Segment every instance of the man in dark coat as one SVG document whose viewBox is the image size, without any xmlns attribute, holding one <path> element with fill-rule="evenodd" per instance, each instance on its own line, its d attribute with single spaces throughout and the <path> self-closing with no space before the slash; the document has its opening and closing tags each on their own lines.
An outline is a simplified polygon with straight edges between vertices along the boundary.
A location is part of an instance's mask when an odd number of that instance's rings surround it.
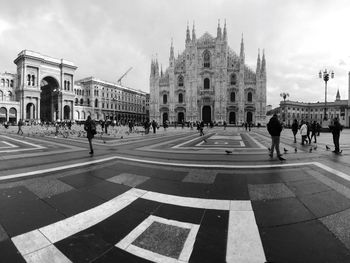
<svg viewBox="0 0 350 263">
<path fill-rule="evenodd" d="M 334 153 L 340 153 L 339 143 L 340 133 L 342 130 L 343 126 L 339 123 L 338 118 L 336 118 L 333 120 L 333 124 L 329 126 L 329 127 L 331 131 L 333 136 L 333 140 L 335 148 Z"/>
<path fill-rule="evenodd" d="M 273 156 L 274 148 L 276 149 L 277 156 L 281 161 L 285 160 L 281 155 L 279 147 L 280 139 L 280 134 L 282 130 L 282 126 L 278 119 L 276 114 L 274 114 L 267 125 L 267 127 L 268 131 L 271 136 L 272 142 L 269 155 L 272 159 Z"/>
<path fill-rule="evenodd" d="M 94 121 L 92 120 L 90 114 L 84 124 L 84 129 L 87 133 L 87 137 L 89 142 L 90 150 L 89 154 L 93 155 L 94 151 L 93 150 L 92 144 L 92 140 L 94 136 L 96 133 L 96 126 Z"/>
</svg>

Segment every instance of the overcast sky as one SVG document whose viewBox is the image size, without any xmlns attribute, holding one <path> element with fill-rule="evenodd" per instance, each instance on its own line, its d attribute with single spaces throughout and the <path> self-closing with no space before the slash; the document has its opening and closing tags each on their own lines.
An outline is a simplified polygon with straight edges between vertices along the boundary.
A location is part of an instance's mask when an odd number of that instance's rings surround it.
<svg viewBox="0 0 350 263">
<path fill-rule="evenodd" d="M 150 63 L 152 56 L 156 54 L 164 70 L 168 65 L 169 49 L 172 37 L 174 42 L 175 53 L 184 51 L 187 20 L 191 25 L 195 21 L 197 39 L 207 31 L 215 37 L 218 19 L 223 23 L 226 18 L 229 46 L 239 54 L 241 33 L 244 35 L 246 63 L 255 70 L 258 49 L 265 49 L 267 65 L 267 103 L 278 107 L 281 92 L 288 92 L 291 100 L 310 102 L 324 101 L 324 82 L 318 78 L 318 70 L 326 68 L 335 70 L 335 78 L 329 82 L 328 101 L 334 100 L 338 87 L 343 100 L 348 98 L 348 78 L 347 73 L 350 69 L 350 34 L 348 30 L 350 23 L 350 2 L 346 0 L 325 1 L 321 0 L 296 1 L 288 0 L 159 0 L 30 0 L 1 0 L 0 17 L 0 72 L 6 71 L 15 73 L 16 69 L 13 61 L 21 50 L 26 49 L 33 50 L 43 54 L 72 61 L 77 66 L 76 79 L 92 76 L 108 81 L 115 82 L 130 67 L 134 67 L 121 82 L 127 86 L 149 92 Z"/>
</svg>

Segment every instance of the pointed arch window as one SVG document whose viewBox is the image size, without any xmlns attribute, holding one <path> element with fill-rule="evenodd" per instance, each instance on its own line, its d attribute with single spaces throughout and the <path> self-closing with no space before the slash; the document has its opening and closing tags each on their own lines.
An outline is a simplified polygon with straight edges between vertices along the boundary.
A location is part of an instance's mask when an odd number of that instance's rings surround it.
<svg viewBox="0 0 350 263">
<path fill-rule="evenodd" d="M 31 82 L 31 76 L 29 73 L 27 76 L 27 85 L 30 86 Z"/>
<path fill-rule="evenodd" d="M 80 100 L 80 105 L 83 105 L 84 102 L 82 98 Z"/>
<path fill-rule="evenodd" d="M 235 102 L 235 92 L 231 92 L 230 97 L 231 102 Z"/>
<path fill-rule="evenodd" d="M 248 92 L 247 97 L 248 102 L 252 102 L 252 93 L 250 92 Z"/>
<path fill-rule="evenodd" d="M 33 74 L 31 77 L 31 85 L 34 86 L 35 86 L 35 77 Z"/>
<path fill-rule="evenodd" d="M 184 79 L 182 75 L 181 74 L 178 78 L 178 85 L 179 87 L 183 87 L 184 85 Z"/>
<path fill-rule="evenodd" d="M 237 77 L 235 73 L 232 73 L 230 77 L 230 84 L 232 85 L 236 85 L 237 83 Z"/>
<path fill-rule="evenodd" d="M 95 106 L 97 109 L 98 105 L 98 99 L 95 99 Z"/>
<path fill-rule="evenodd" d="M 181 92 L 178 96 L 178 101 L 179 103 L 183 103 L 183 95 Z"/>
<path fill-rule="evenodd" d="M 204 81 L 204 89 L 210 89 L 210 79 L 209 78 L 205 78 Z"/>
<path fill-rule="evenodd" d="M 203 64 L 204 68 L 209 68 L 210 66 L 210 62 L 211 56 L 209 51 L 207 49 L 205 52 L 204 50 L 203 57 Z"/>
<path fill-rule="evenodd" d="M 167 104 L 167 96 L 165 93 L 163 96 L 163 104 Z"/>
</svg>

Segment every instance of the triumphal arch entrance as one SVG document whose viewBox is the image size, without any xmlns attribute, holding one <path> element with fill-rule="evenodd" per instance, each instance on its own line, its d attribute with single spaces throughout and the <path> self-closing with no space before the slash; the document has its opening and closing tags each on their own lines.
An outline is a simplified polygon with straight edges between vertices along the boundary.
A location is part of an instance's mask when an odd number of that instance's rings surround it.
<svg viewBox="0 0 350 263">
<path fill-rule="evenodd" d="M 23 50 L 13 62 L 17 65 L 18 85 L 16 92 L 17 97 L 20 98 L 21 105 L 20 114 L 20 118 L 24 120 L 36 120 L 53 122 L 59 120 L 73 120 L 74 102 L 75 97 L 73 83 L 74 85 L 74 73 L 77 68 L 72 62 L 62 59 L 58 59 L 43 55 L 39 53 L 27 50 Z"/>
</svg>

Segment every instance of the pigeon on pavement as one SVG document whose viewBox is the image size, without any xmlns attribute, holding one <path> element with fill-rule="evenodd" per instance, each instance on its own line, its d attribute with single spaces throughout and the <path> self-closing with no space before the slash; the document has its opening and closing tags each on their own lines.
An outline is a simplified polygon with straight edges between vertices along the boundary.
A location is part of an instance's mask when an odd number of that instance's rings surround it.
<svg viewBox="0 0 350 263">
<path fill-rule="evenodd" d="M 288 151 L 285 147 L 284 150 L 285 155 Z"/>
<path fill-rule="evenodd" d="M 226 150 L 224 151 L 228 154 L 231 154 L 232 152 L 233 151 Z"/>
<path fill-rule="evenodd" d="M 326 146 L 326 150 L 330 150 L 330 146 L 329 148 L 327 144 Z"/>
<path fill-rule="evenodd" d="M 297 148 L 294 149 L 295 153 L 297 153 Z"/>
</svg>

